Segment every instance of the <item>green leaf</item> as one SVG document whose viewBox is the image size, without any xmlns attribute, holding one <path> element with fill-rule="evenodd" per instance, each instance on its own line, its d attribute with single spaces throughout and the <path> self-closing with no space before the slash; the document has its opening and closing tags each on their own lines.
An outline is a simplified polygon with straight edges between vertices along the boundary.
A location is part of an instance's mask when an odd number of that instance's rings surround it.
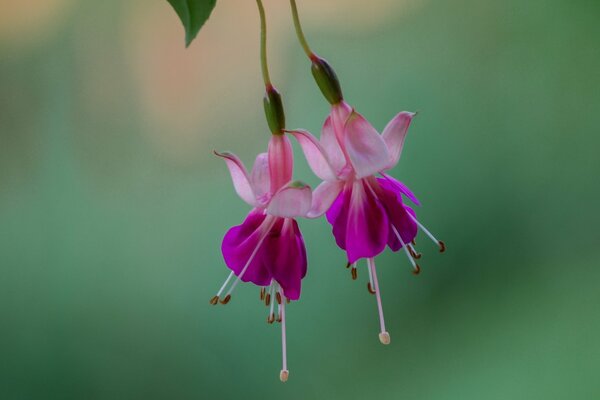
<svg viewBox="0 0 600 400">
<path fill-rule="evenodd" d="M 210 15 L 216 3 L 216 0 L 167 0 L 175 10 L 185 28 L 186 38 L 186 47 L 188 47 Z"/>
</svg>

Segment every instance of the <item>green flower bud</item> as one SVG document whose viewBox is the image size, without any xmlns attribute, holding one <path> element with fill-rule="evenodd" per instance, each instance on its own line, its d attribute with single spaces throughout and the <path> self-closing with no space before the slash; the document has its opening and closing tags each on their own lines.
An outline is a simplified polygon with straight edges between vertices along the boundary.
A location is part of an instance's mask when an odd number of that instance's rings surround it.
<svg viewBox="0 0 600 400">
<path fill-rule="evenodd" d="M 323 59 L 315 55 L 311 57 L 312 61 L 311 70 L 315 80 L 321 91 L 329 103 L 333 105 L 340 103 L 343 99 L 343 97 L 339 81 L 333 68 Z"/>
<path fill-rule="evenodd" d="M 285 129 L 285 117 L 281 95 L 278 92 L 271 84 L 266 88 L 266 93 L 263 100 L 264 108 L 267 121 L 270 129 L 273 134 L 283 134 L 283 130 Z"/>
</svg>

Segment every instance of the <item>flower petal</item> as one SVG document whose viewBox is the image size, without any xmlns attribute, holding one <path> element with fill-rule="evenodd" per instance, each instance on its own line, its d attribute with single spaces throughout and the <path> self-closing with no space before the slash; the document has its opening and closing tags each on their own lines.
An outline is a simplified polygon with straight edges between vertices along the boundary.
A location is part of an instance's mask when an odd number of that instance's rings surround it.
<svg viewBox="0 0 600 400">
<path fill-rule="evenodd" d="M 229 229 L 224 238 L 221 246 L 223 257 L 227 265 L 238 277 L 252 256 L 252 259 L 241 280 L 245 282 L 251 281 L 257 285 L 264 286 L 270 284 L 272 276 L 270 271 L 263 261 L 263 256 L 266 248 L 264 241 L 261 245 L 261 238 L 266 235 L 265 230 L 271 225 L 272 221 L 261 211 L 253 210 L 247 217 L 241 225 L 235 226 Z"/>
<path fill-rule="evenodd" d="M 310 186 L 298 181 L 290 183 L 279 190 L 272 198 L 267 207 L 267 213 L 270 215 L 289 218 L 301 216 L 306 216 L 311 206 L 312 198 L 312 194 Z"/>
<path fill-rule="evenodd" d="M 265 263 L 271 272 L 274 278 L 282 288 L 285 296 L 292 300 L 296 300 L 300 297 L 301 287 L 301 280 L 306 275 L 307 269 L 307 260 L 304 242 L 296 221 L 290 218 L 281 219 L 282 223 L 276 223 L 265 241 L 265 246 L 266 250 L 264 256 Z"/>
<path fill-rule="evenodd" d="M 396 115 L 387 125 L 382 133 L 382 137 L 388 148 L 389 156 L 389 162 L 386 168 L 391 168 L 397 164 L 400 158 L 404 142 L 408 129 L 413 118 L 416 114 L 415 113 L 403 111 Z"/>
<path fill-rule="evenodd" d="M 328 221 L 332 226 L 332 231 L 337 245 L 342 249 L 346 250 L 346 238 L 348 215 L 352 190 L 351 186 L 343 189 L 339 194 L 329 209 L 326 213 L 326 217 Z"/>
<path fill-rule="evenodd" d="M 403 183 L 397 180 L 388 174 L 382 173 L 381 175 L 385 178 L 383 179 L 377 178 L 377 180 L 381 186 L 385 187 L 397 193 L 398 195 L 403 194 L 412 201 L 415 205 L 419 206 L 420 202 L 411 190 Z"/>
<path fill-rule="evenodd" d="M 331 181 L 336 179 L 336 174 L 331 165 L 330 164 L 327 154 L 317 139 L 307 131 L 303 130 L 296 130 L 287 132 L 293 135 L 298 141 L 303 151 L 309 165 L 313 172 L 321 179 L 327 181 Z"/>
<path fill-rule="evenodd" d="M 346 251 L 349 263 L 362 258 L 374 257 L 383 251 L 388 241 L 389 222 L 385 210 L 363 179 L 344 188 L 327 213 L 327 219 L 333 227 L 333 232 L 337 245 Z"/>
<path fill-rule="evenodd" d="M 343 148 L 344 144 L 343 137 L 344 126 L 348 117 L 352 111 L 352 108 L 346 103 L 342 101 L 340 104 L 333 106 L 329 115 L 326 119 L 322 129 L 320 141 L 329 158 L 330 163 L 336 173 L 343 169 L 347 163 L 346 157 Z"/>
<path fill-rule="evenodd" d="M 251 180 L 251 184 L 256 197 L 259 200 L 269 193 L 270 185 L 270 179 L 268 157 L 268 153 L 260 153 L 256 158 L 253 168 L 250 175 Z"/>
<path fill-rule="evenodd" d="M 309 218 L 315 218 L 319 217 L 328 211 L 332 204 L 338 196 L 344 185 L 342 181 L 324 181 L 314 191 L 312 195 L 312 204 L 307 216 Z"/>
<path fill-rule="evenodd" d="M 366 187 L 368 183 L 361 181 L 357 181 L 353 184 L 352 193 L 348 210 L 346 238 L 345 242 L 348 261 L 352 263 L 361 258 L 371 258 L 376 256 L 384 250 L 388 241 L 389 223 L 386 212 L 382 205 L 372 192 L 370 188 Z"/>
<path fill-rule="evenodd" d="M 417 225 L 410 217 L 408 213 L 416 217 L 415 212 L 409 207 L 403 204 L 401 194 L 396 187 L 390 185 L 390 183 L 384 179 L 376 179 L 380 184 L 376 191 L 377 195 L 387 214 L 390 226 L 388 241 L 388 245 L 394 252 L 403 247 L 393 229 L 397 231 L 405 244 L 410 243 L 415 237 L 417 233 Z"/>
<path fill-rule="evenodd" d="M 376 173 L 384 169 L 389 164 L 389 157 L 386 144 L 378 133 L 366 119 L 354 111 L 348 118 L 344 131 L 345 148 L 356 173 L 357 178 L 362 178 Z"/>
<path fill-rule="evenodd" d="M 272 135 L 269 142 L 268 151 L 270 178 L 270 192 L 273 193 L 277 192 L 280 188 L 289 183 L 292 178 L 293 168 L 293 154 L 291 144 L 287 136 L 278 134 Z"/>
<path fill-rule="evenodd" d="M 246 169 L 241 160 L 235 155 L 229 152 L 223 152 L 221 153 L 214 151 L 214 154 L 224 159 L 229 170 L 234 186 L 236 192 L 244 201 L 253 206 L 256 206 L 256 198 Z"/>
</svg>

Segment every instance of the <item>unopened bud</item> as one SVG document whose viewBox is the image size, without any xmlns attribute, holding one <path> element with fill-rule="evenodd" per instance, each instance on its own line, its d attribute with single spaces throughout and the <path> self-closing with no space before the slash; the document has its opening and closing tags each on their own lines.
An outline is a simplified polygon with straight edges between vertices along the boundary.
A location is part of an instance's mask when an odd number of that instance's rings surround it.
<svg viewBox="0 0 600 400">
<path fill-rule="evenodd" d="M 263 100 L 264 108 L 267 121 L 270 129 L 273 134 L 283 134 L 283 130 L 285 129 L 285 115 L 281 96 L 277 90 L 270 84 L 266 89 L 266 93 Z"/>
<path fill-rule="evenodd" d="M 343 99 L 343 97 L 339 81 L 335 72 L 326 60 L 325 60 L 315 55 L 311 58 L 312 62 L 311 70 L 315 80 L 321 91 L 329 103 L 333 105 L 340 103 Z"/>
</svg>

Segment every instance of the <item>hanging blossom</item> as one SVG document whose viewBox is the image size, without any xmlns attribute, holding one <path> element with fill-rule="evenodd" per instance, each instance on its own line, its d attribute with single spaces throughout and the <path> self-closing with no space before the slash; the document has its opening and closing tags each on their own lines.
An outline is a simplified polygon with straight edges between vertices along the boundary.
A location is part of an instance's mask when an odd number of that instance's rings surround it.
<svg viewBox="0 0 600 400">
<path fill-rule="evenodd" d="M 367 261 L 369 279 L 368 291 L 376 295 L 381 329 L 379 339 L 384 344 L 390 344 L 390 336 L 385 327 L 383 311 L 374 258 L 388 246 L 394 251 L 404 250 L 416 274 L 421 270 L 416 260 L 422 256 L 416 252 L 414 239 L 419 228 L 439 246 L 441 252 L 445 250 L 444 243 L 436 239 L 417 219 L 414 210 L 404 203 L 403 196 L 418 206 L 419 201 L 406 185 L 385 173 L 398 163 L 408 129 L 415 114 L 410 112 L 401 112 L 391 120 L 380 135 L 367 120 L 345 102 L 337 75 L 327 61 L 315 54 L 310 48 L 302 30 L 295 0 L 289 0 L 297 36 L 306 55 L 311 62 L 311 72 L 324 97 L 333 106 L 323 126 L 320 141 L 305 130 L 288 131 L 298 139 L 312 171 L 324 181 L 314 191 L 312 204 L 308 216 L 314 218 L 326 213 L 327 220 L 332 226 L 337 245 L 347 253 L 347 267 L 352 266 L 352 278 L 357 279 L 357 262 L 364 257 Z"/>
<path fill-rule="evenodd" d="M 243 223 L 228 230 L 222 242 L 222 253 L 227 267 L 232 271 L 210 303 L 214 305 L 218 303 L 226 304 L 230 301 L 232 292 L 240 281 L 252 283 L 260 287 L 260 297 L 269 308 L 267 323 L 280 322 L 282 329 L 282 368 L 279 379 L 286 381 L 289 374 L 287 367 L 285 314 L 285 303 L 300 298 L 301 282 L 307 271 L 307 258 L 303 238 L 295 218 L 306 216 L 311 204 L 312 196 L 310 187 L 300 182 L 292 182 L 293 154 L 289 139 L 283 134 L 273 134 L 270 140 L 267 153 L 258 154 L 250 174 L 238 157 L 231 153 L 214 153 L 224 159 L 231 175 L 236 193 L 247 203 L 253 207 Z"/>
<path fill-rule="evenodd" d="M 314 191 L 312 205 L 307 217 L 315 218 L 326 213 L 327 220 L 332 226 L 337 245 L 347 253 L 348 267 L 352 266 L 352 277 L 356 280 L 358 260 L 366 258 L 369 277 L 368 291 L 376 295 L 380 320 L 380 342 L 389 345 L 390 337 L 386 330 L 374 258 L 388 246 L 393 252 L 403 249 L 417 275 L 421 269 L 416 261 L 422 256 L 414 249 L 414 240 L 419 228 L 444 251 L 446 245 L 434 237 L 417 219 L 414 210 L 403 202 L 403 196 L 418 206 L 419 200 L 406 185 L 385 173 L 398 163 L 409 126 L 415 114 L 410 112 L 401 112 L 391 120 L 380 135 L 365 118 L 342 100 L 334 105 L 324 124 L 320 141 L 305 130 L 289 131 L 298 141 L 313 172 L 324 181 Z"/>
</svg>

